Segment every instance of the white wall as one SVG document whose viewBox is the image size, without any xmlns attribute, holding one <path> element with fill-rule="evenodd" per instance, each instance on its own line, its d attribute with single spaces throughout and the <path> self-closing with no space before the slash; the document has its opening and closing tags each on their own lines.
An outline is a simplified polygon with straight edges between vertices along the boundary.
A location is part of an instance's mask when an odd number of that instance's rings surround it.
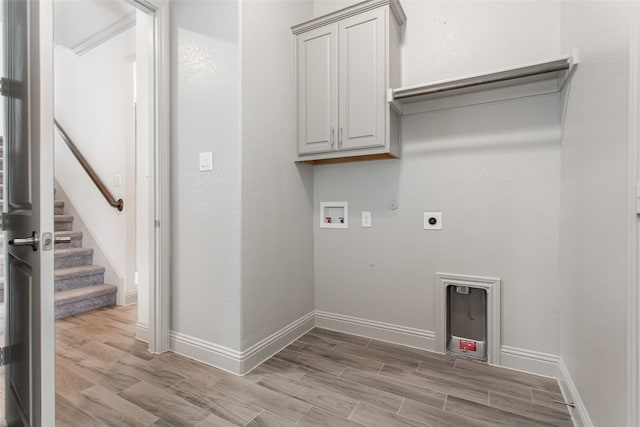
<svg viewBox="0 0 640 427">
<path fill-rule="evenodd" d="M 559 55 L 560 1 L 471 1 L 401 0 L 401 4 L 407 15 L 407 23 L 403 46 L 403 86 L 411 85 L 507 67 Z M 314 0 L 314 16 L 320 16 L 360 2 L 360 0 Z"/>
<path fill-rule="evenodd" d="M 295 118 L 293 75 L 293 41 L 289 27 L 311 15 L 311 2 L 218 1 L 214 2 L 186 1 L 171 3 L 172 49 L 172 140 L 173 248 L 172 323 L 177 349 L 215 364 L 219 359 L 184 346 L 185 336 L 192 342 L 205 342 L 209 349 L 227 348 L 223 352 L 235 354 L 237 365 L 224 365 L 229 369 L 244 369 L 238 354 L 313 311 L 312 200 L 312 169 L 294 164 Z M 198 152 L 213 151 L 213 172 L 198 172 Z"/>
<path fill-rule="evenodd" d="M 403 85 L 411 85 L 517 65 L 564 54 L 559 51 L 560 11 L 560 1 L 436 1 L 406 0 L 401 2 L 408 17 L 403 47 Z"/>
<path fill-rule="evenodd" d="M 560 350 L 557 326 L 560 317 L 559 296 L 560 147 L 558 96 L 551 95 L 408 116 L 402 119 L 402 159 L 314 167 L 314 245 L 316 309 L 426 331 L 434 331 L 434 272 L 497 276 L 503 279 L 502 345 L 555 354 Z M 555 2 L 472 2 L 402 1 L 407 17 L 403 49 L 403 77 L 405 85 L 470 74 L 561 55 L 559 43 L 560 4 Z M 321 201 L 349 201 L 350 226 L 348 230 L 319 229 L 316 209 Z M 443 232 L 422 231 L 422 213 L 430 210 L 443 212 Z M 360 228 L 360 211 L 372 211 L 373 226 L 369 229 Z M 397 211 L 386 208 L 390 200 L 399 201 Z M 326 12 L 317 6 L 316 13 Z"/>
<path fill-rule="evenodd" d="M 134 291 L 132 257 L 127 256 L 127 238 L 132 224 L 127 225 L 128 204 L 135 204 L 129 183 L 134 181 L 133 168 L 126 165 L 127 154 L 132 154 L 134 145 L 134 117 L 132 60 L 135 53 L 135 29 L 130 29 L 81 56 L 60 45 L 55 46 L 55 111 L 56 117 L 96 172 L 106 184 L 116 199 L 123 198 L 125 205 L 124 212 L 119 212 L 108 204 L 60 138 L 56 134 L 56 178 L 95 238 L 96 242 L 109 257 L 114 268 L 124 280 L 124 288 L 118 290 L 121 294 Z M 121 175 L 122 184 L 119 188 L 113 185 L 114 175 Z M 106 278 L 113 281 L 118 278 Z"/>
<path fill-rule="evenodd" d="M 240 97 L 239 3 L 234 1 L 181 1 L 171 3 L 171 67 L 172 197 L 172 263 L 171 330 L 238 351 L 241 341 L 240 306 L 241 160 Z M 213 172 L 198 172 L 199 152 L 213 151 Z"/>
<path fill-rule="evenodd" d="M 312 167 L 295 165 L 296 116 L 294 88 L 293 38 L 289 27 L 309 18 L 311 12 L 311 2 L 285 0 L 281 1 L 242 1 L 242 314 L 242 346 L 246 348 L 314 310 L 313 293 Z"/>
<path fill-rule="evenodd" d="M 562 145 L 562 202 L 561 264 L 562 280 L 561 355 L 595 426 L 615 426 L 632 425 L 625 422 L 626 395 L 627 247 L 628 235 L 626 226 L 627 190 L 628 68 L 630 17 L 634 10 L 629 3 L 595 2 L 565 2 L 562 11 L 562 44 L 565 49 L 575 46 L 579 47 L 581 61 L 571 85 Z"/>
</svg>

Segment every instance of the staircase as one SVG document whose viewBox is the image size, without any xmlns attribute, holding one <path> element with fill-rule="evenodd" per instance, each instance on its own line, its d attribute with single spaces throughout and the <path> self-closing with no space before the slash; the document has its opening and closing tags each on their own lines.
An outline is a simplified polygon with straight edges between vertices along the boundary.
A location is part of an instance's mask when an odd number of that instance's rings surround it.
<svg viewBox="0 0 640 427">
<path fill-rule="evenodd" d="M 93 265 L 93 249 L 82 247 L 82 232 L 72 230 L 73 216 L 64 214 L 64 203 L 56 200 L 54 205 L 55 221 L 55 237 L 71 237 L 71 243 L 60 243 L 55 245 L 55 318 L 58 319 L 108 306 L 116 305 L 117 286 L 104 283 L 105 267 Z"/>
</svg>

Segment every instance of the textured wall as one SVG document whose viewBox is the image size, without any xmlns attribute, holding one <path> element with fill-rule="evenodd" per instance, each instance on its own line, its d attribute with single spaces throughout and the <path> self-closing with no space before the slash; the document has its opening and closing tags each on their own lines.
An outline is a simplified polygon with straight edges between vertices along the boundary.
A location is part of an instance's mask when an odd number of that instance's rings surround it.
<svg viewBox="0 0 640 427">
<path fill-rule="evenodd" d="M 245 349 L 313 310 L 313 270 L 311 214 L 312 170 L 294 164 L 295 130 L 295 104 L 293 92 L 293 40 L 288 27 L 311 16 L 311 2 L 203 2 L 172 3 L 173 75 L 173 138 L 172 167 L 174 262 L 173 267 L 172 330 L 238 350 Z M 213 151 L 213 171 L 201 173 L 197 169 L 199 151 Z"/>
<path fill-rule="evenodd" d="M 552 95 L 446 110 L 403 117 L 402 124 L 403 159 L 314 167 L 314 242 L 316 306 L 319 310 L 434 331 L 434 272 L 497 276 L 503 278 L 503 344 L 548 353 L 559 352 L 557 325 L 559 318 L 558 268 L 560 207 L 560 170 L 559 97 Z M 408 16 L 403 47 L 404 85 L 469 74 L 559 56 L 559 4 L 548 2 L 483 2 L 477 5 L 466 2 L 401 2 Z M 319 229 L 316 209 L 321 201 L 349 201 L 350 228 L 346 230 Z M 421 230 L 423 211 L 443 211 L 444 231 L 437 232 Z M 360 228 L 360 211 L 372 211 L 373 228 Z M 386 208 L 389 200 L 398 200 L 399 207 L 394 212 Z"/>
<path fill-rule="evenodd" d="M 296 116 L 294 90 L 294 78 L 293 38 L 290 27 L 309 18 L 311 14 L 311 1 L 247 1 L 242 4 L 242 308 L 243 315 L 242 336 L 243 349 L 248 347 L 312 311 L 314 307 L 313 293 L 312 167 L 294 164 L 296 141 Z"/>
<path fill-rule="evenodd" d="M 240 267 L 241 183 L 239 5 L 236 1 L 181 1 L 171 3 L 172 153 L 172 258 L 171 329 L 179 332 L 234 349 L 240 348 Z M 213 151 L 213 172 L 198 172 L 199 152 Z"/>
<path fill-rule="evenodd" d="M 567 2 L 563 5 L 562 42 L 566 49 L 576 45 L 580 50 L 581 61 L 571 85 L 562 145 L 562 206 L 561 263 L 563 296 L 561 354 L 594 424 L 598 426 L 615 426 L 632 425 L 625 423 L 626 382 L 627 260 L 627 219 L 628 91 L 629 18 L 633 10 L 629 3 L 589 2 Z"/>
</svg>

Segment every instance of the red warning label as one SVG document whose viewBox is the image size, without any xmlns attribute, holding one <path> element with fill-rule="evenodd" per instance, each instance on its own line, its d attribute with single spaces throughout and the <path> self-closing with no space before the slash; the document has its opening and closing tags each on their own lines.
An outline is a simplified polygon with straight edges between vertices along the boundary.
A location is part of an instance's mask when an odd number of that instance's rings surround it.
<svg viewBox="0 0 640 427">
<path fill-rule="evenodd" d="M 474 353 L 477 349 L 476 341 L 471 340 L 467 340 L 461 339 L 459 345 L 460 350 L 474 351 Z"/>
</svg>

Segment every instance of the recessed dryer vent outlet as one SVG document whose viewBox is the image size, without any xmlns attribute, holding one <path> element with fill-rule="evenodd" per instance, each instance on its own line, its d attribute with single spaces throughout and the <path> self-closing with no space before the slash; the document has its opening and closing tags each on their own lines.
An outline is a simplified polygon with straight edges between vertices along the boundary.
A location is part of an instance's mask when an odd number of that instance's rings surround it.
<svg viewBox="0 0 640 427">
<path fill-rule="evenodd" d="M 344 229 L 348 228 L 348 202 L 320 202 L 320 228 L 340 228 Z"/>
<path fill-rule="evenodd" d="M 501 313 L 500 278 L 443 273 L 435 273 L 435 312 L 436 316 L 435 345 L 436 352 L 443 353 L 452 353 L 483 361 L 491 365 L 500 365 L 501 331 Z"/>
</svg>

